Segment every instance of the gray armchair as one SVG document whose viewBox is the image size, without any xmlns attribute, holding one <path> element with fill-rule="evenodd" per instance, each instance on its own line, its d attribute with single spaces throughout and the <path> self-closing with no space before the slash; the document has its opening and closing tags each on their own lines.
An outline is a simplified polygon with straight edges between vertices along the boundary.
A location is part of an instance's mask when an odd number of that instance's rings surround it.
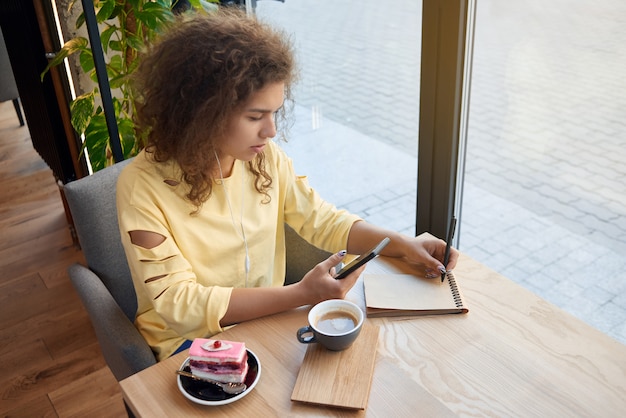
<svg viewBox="0 0 626 418">
<path fill-rule="evenodd" d="M 0 29 L 0 102 L 11 100 L 13 103 L 19 120 L 20 126 L 24 126 L 24 121 L 20 105 L 19 95 L 8 54 L 2 33 Z"/>
<path fill-rule="evenodd" d="M 63 186 L 64 191 L 77 236 L 89 268 L 76 264 L 69 267 L 69 276 L 89 315 L 104 357 L 115 378 L 119 381 L 156 363 L 156 359 L 152 351 L 133 324 L 137 307 L 136 296 L 120 237 L 117 219 L 115 197 L 116 181 L 121 170 L 129 161 L 125 161 Z"/>
<path fill-rule="evenodd" d="M 121 169 L 131 160 L 127 160 L 83 178 L 64 185 L 64 192 L 73 221 L 88 267 L 76 264 L 69 267 L 69 276 L 89 315 L 107 364 L 118 381 L 123 379 L 156 363 L 153 353 L 133 324 L 137 307 L 136 295 L 119 234 L 115 198 L 116 182 Z M 313 266 L 330 255 L 306 242 L 290 228 L 286 226 L 287 260 L 287 284 L 297 282 Z"/>
</svg>

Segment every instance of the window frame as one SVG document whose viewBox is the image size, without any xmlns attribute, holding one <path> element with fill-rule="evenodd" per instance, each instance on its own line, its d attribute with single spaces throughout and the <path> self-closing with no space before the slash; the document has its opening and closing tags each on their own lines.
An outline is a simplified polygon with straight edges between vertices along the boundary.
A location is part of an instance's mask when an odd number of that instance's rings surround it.
<svg viewBox="0 0 626 418">
<path fill-rule="evenodd" d="M 450 219 L 455 214 L 460 221 L 460 205 L 462 198 L 462 183 L 469 102 L 475 16 L 475 0 L 423 0 L 422 38 L 418 159 L 416 219 L 416 236 L 426 231 L 440 238 L 445 238 Z M 455 240 L 457 247 L 460 231 L 456 231 Z"/>
</svg>

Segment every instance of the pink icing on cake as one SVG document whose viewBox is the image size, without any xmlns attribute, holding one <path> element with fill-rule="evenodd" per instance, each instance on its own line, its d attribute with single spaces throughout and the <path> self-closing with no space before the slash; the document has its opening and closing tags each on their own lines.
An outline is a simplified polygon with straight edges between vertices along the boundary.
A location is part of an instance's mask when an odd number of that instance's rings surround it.
<svg viewBox="0 0 626 418">
<path fill-rule="evenodd" d="M 225 363 L 242 363 L 246 355 L 245 343 L 222 340 L 195 338 L 189 350 L 189 355 L 192 360 L 202 361 L 207 362 L 220 364 Z M 209 350 L 203 348 L 203 346 L 211 348 L 215 346 L 214 341 L 219 341 L 220 347 Z"/>
</svg>

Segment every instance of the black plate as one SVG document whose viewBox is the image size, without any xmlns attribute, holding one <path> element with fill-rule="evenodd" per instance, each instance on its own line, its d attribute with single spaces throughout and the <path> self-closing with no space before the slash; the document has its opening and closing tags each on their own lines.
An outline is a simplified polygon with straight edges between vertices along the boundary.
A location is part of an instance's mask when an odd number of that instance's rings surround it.
<svg viewBox="0 0 626 418">
<path fill-rule="evenodd" d="M 227 394 L 219 387 L 210 383 L 184 376 L 178 375 L 178 379 L 179 387 L 185 396 L 194 402 L 206 405 L 220 405 L 233 402 L 243 397 L 253 389 L 257 382 L 260 376 L 260 362 L 254 353 L 247 349 L 248 359 L 247 357 L 248 371 L 244 381 L 247 387 L 245 391 L 239 394 Z M 190 373 L 189 361 L 188 357 L 180 368 Z"/>
</svg>

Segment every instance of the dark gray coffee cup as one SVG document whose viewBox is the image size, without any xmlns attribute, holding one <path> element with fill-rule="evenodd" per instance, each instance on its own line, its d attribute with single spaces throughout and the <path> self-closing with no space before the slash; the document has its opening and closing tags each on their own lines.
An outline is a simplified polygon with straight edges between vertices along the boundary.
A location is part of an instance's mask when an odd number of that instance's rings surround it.
<svg viewBox="0 0 626 418">
<path fill-rule="evenodd" d="M 355 304 L 346 300 L 336 299 L 324 301 L 314 306 L 310 311 L 308 315 L 308 319 L 309 325 L 301 328 L 297 332 L 298 341 L 305 344 L 318 343 L 330 350 L 337 351 L 343 350 L 349 347 L 356 339 L 360 333 L 364 319 L 363 311 Z M 318 325 L 320 319 L 329 313 L 335 313 L 344 312 L 348 314 L 356 320 L 356 325 L 347 327 L 346 329 L 320 329 Z"/>
</svg>

